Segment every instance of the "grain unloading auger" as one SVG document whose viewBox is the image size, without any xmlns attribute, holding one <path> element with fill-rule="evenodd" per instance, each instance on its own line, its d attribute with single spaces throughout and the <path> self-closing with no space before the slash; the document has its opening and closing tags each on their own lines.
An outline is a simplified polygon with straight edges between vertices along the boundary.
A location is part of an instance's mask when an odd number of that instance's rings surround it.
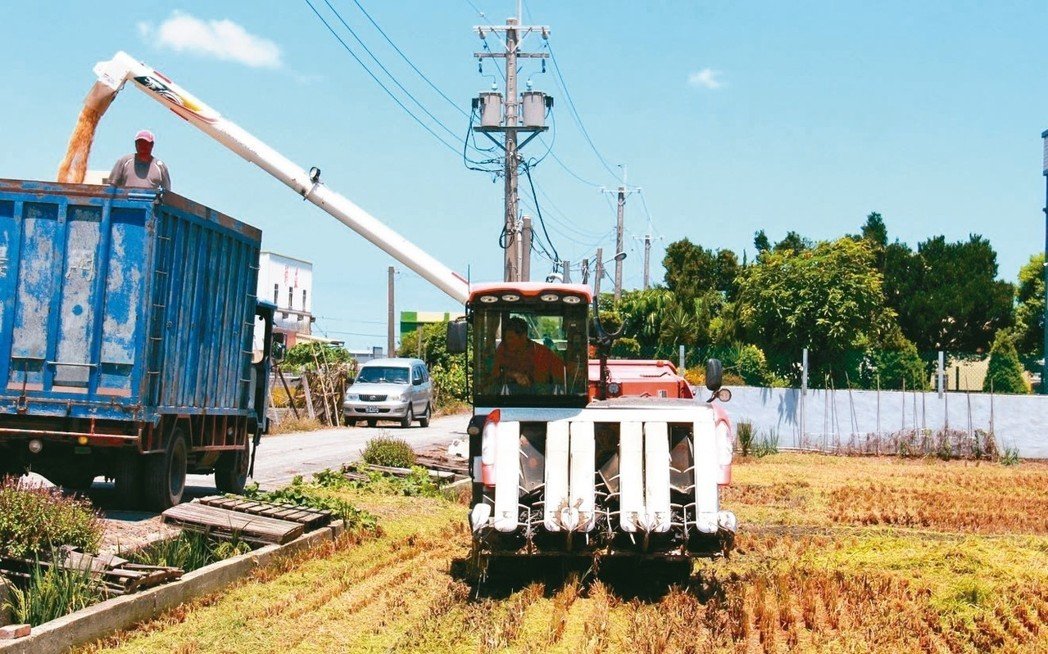
<svg viewBox="0 0 1048 654">
<path fill-rule="evenodd" d="M 725 410 L 714 400 L 731 398 L 720 386 L 720 362 L 710 361 L 706 385 L 714 393 L 707 402 L 697 400 L 671 363 L 660 361 L 608 362 L 611 340 L 591 314 L 592 292 L 584 285 L 503 282 L 473 285 L 320 181 L 318 170 L 305 171 L 151 68 L 120 51 L 112 60 L 95 65 L 98 80 L 84 103 L 102 113 L 127 81 L 242 157 L 254 163 L 466 306 L 467 320 L 449 326 L 449 350 L 465 351 L 467 323 L 473 332 L 469 361 L 474 415 L 468 427 L 473 495 L 469 517 L 475 551 L 482 556 L 609 555 L 677 558 L 720 555 L 733 545 L 736 516 L 719 508 L 720 487 L 730 482 L 732 454 L 731 424 Z M 499 354 L 506 325 L 525 323 L 533 351 L 541 342 L 559 361 L 555 374 L 510 375 Z M 600 361 L 589 360 L 589 346 L 598 347 Z"/>
</svg>

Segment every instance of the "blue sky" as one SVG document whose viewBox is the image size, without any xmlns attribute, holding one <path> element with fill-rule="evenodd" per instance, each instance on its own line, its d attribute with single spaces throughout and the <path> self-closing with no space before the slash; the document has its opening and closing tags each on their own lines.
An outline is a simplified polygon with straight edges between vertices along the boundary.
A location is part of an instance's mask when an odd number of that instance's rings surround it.
<svg viewBox="0 0 1048 654">
<path fill-rule="evenodd" d="M 529 0 L 524 21 L 551 26 L 551 45 L 583 123 L 610 169 L 627 163 L 630 184 L 641 186 L 648 212 L 635 195 L 627 205 L 626 287 L 642 284 L 642 251 L 636 239 L 654 227 L 653 278 L 661 281 L 662 248 L 683 236 L 709 247 L 752 251 L 752 233 L 763 227 L 774 241 L 792 229 L 818 240 L 856 231 L 870 210 L 883 213 L 891 238 L 914 244 L 935 233 L 954 240 L 981 233 L 998 249 L 1001 278 L 1014 280 L 1020 267 L 1044 242 L 1041 130 L 1048 128 L 1048 59 L 1043 48 L 1048 2 L 730 2 L 726 1 L 568 2 Z M 5 31 L 4 102 L 0 109 L 0 177 L 52 180 L 97 62 L 122 49 L 147 62 L 300 165 L 322 167 L 326 183 L 473 280 L 491 280 L 501 275 L 502 182 L 464 168 L 461 160 L 396 106 L 326 30 L 305 2 L 112 2 L 106 4 L 4 2 L 0 12 Z M 265 248 L 315 262 L 314 303 L 318 330 L 356 347 L 384 344 L 387 255 L 141 94 L 129 89 L 110 108 L 97 133 L 90 169 L 108 169 L 117 157 L 131 151 L 133 133 L 144 126 L 157 133 L 156 152 L 171 170 L 175 191 L 262 228 Z M 533 169 L 550 235 L 561 257 L 574 261 L 613 249 L 614 210 L 596 186 L 618 184 L 583 138 L 554 74 L 529 63 L 520 75 L 555 96 L 553 151 L 584 184 L 549 156 Z M 468 111 L 470 99 L 490 86 L 496 69 L 488 62 L 482 76 L 472 55 L 482 44 L 471 28 L 483 22 L 503 23 L 516 4 L 505 0 L 360 1 L 396 44 L 444 93 Z M 350 0 L 329 0 L 399 81 L 462 140 L 468 121 L 403 63 Z M 452 310 L 456 304 L 407 269 L 398 276 L 398 309 Z M 322 0 L 312 0 L 362 56 L 366 57 Z M 532 277 L 544 277 L 551 264 L 536 257 Z M 526 153 L 539 158 L 546 148 L 534 141 Z"/>
</svg>

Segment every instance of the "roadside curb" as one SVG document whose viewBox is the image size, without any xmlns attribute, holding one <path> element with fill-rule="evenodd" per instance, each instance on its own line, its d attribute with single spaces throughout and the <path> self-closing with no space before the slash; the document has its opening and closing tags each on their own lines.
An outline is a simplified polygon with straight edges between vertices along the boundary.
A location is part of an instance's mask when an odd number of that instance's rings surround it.
<svg viewBox="0 0 1048 654">
<path fill-rule="evenodd" d="M 0 652 L 14 654 L 38 654 L 42 652 L 59 652 L 94 640 L 152 617 L 159 613 L 195 598 L 218 591 L 241 579 L 254 570 L 272 564 L 278 555 L 293 554 L 337 538 L 344 530 L 344 523 L 340 521 L 311 532 L 283 545 L 269 545 L 248 553 L 212 564 L 184 575 L 180 580 L 137 593 L 107 600 L 33 628 L 29 636 L 0 644 Z"/>
</svg>

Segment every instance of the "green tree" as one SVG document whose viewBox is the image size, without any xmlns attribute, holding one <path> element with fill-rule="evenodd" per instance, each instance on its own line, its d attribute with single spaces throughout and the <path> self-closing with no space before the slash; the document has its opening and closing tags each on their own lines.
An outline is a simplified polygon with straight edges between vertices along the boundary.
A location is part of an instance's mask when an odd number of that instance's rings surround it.
<svg viewBox="0 0 1048 654">
<path fill-rule="evenodd" d="M 808 347 L 812 354 L 813 370 L 831 372 L 836 375 L 843 373 L 842 356 L 870 326 L 885 318 L 881 275 L 871 268 L 872 255 L 869 243 L 846 238 L 831 242 L 822 242 L 809 249 L 786 249 L 765 253 L 758 262 L 743 271 L 741 277 L 742 318 L 752 341 L 763 348 L 779 375 L 797 376 L 793 363 L 797 361 L 802 348 Z"/>
<path fill-rule="evenodd" d="M 887 246 L 888 242 L 887 231 L 882 215 L 876 212 L 871 212 L 868 216 L 861 230 L 861 237 L 871 242 L 873 245 L 878 246 L 882 249 Z"/>
<path fill-rule="evenodd" d="M 672 243 L 667 247 L 664 261 L 666 286 L 682 304 L 687 304 L 711 290 L 719 291 L 730 299 L 736 295 L 736 278 L 741 269 L 737 256 L 733 251 L 724 249 L 714 252 L 699 245 L 691 243 L 687 238 Z"/>
<path fill-rule="evenodd" d="M 1016 346 L 1021 356 L 1032 358 L 1043 356 L 1045 297 L 1044 272 L 1044 252 L 1031 256 L 1030 260 L 1020 269 L 1016 297 L 1015 319 L 1016 331 Z"/>
<path fill-rule="evenodd" d="M 929 387 L 929 373 L 914 344 L 904 336 L 897 323 L 893 319 L 867 340 L 859 381 L 866 388 L 925 390 Z"/>
<path fill-rule="evenodd" d="M 764 230 L 762 229 L 754 233 L 754 242 L 753 240 L 754 247 L 758 255 L 761 253 L 771 249 L 771 244 Z"/>
<path fill-rule="evenodd" d="M 996 279 L 998 269 L 995 252 L 988 241 L 977 235 L 971 235 L 968 240 L 948 243 L 943 236 L 933 237 L 919 244 L 915 253 L 904 244 L 894 243 L 885 249 L 884 282 L 886 303 L 897 312 L 903 333 L 922 351 L 948 350 L 955 352 L 975 352 L 987 349 L 997 331 L 1012 324 L 1013 289 L 1010 283 Z"/>
<path fill-rule="evenodd" d="M 1001 329 L 996 335 L 990 354 L 987 373 L 984 383 L 983 390 L 998 393 L 1030 393 L 1031 389 L 1023 375 L 1023 370 L 1015 345 L 1015 337 L 1008 329 Z"/>
<path fill-rule="evenodd" d="M 786 235 L 783 239 L 774 245 L 773 250 L 779 252 L 790 251 L 799 252 L 804 250 L 811 249 L 814 245 L 812 241 L 791 230 Z"/>
</svg>

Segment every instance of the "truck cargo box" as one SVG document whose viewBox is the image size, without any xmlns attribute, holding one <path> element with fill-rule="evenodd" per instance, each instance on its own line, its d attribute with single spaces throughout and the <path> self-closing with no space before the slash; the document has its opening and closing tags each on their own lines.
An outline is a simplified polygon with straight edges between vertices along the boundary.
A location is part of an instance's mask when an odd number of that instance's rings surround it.
<svg viewBox="0 0 1048 654">
<path fill-rule="evenodd" d="M 0 414 L 156 422 L 164 414 L 245 416 L 252 411 L 251 356 L 261 231 L 171 192 L 0 179 L 0 410 Z"/>
</svg>

